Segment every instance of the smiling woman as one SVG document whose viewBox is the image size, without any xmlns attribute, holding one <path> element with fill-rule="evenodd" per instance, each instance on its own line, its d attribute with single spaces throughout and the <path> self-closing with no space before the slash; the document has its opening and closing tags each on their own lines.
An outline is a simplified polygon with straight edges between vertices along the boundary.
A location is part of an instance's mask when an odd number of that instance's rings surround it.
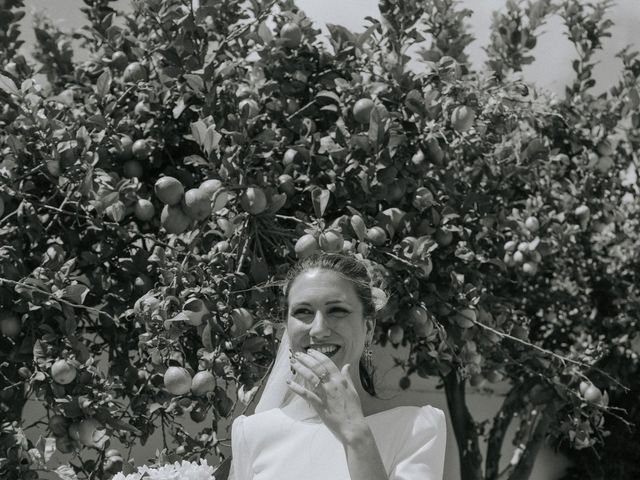
<svg viewBox="0 0 640 480">
<path fill-rule="evenodd" d="M 442 479 L 446 430 L 443 411 L 430 407 L 400 407 L 384 410 L 376 396 L 372 379 L 370 346 L 372 341 L 377 313 L 384 304 L 382 290 L 374 286 L 365 264 L 355 258 L 339 254 L 315 254 L 301 261 L 289 272 L 284 292 L 287 331 L 283 336 L 275 364 L 254 415 L 238 417 L 234 422 L 232 432 L 233 461 L 231 478 L 238 480 L 300 479 L 377 480 Z"/>
</svg>

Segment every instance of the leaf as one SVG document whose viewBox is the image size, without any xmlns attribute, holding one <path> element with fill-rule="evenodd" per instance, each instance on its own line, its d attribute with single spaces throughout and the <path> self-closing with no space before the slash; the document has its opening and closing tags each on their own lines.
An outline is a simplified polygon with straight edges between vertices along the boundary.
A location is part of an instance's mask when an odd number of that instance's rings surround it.
<svg viewBox="0 0 640 480">
<path fill-rule="evenodd" d="M 420 92 L 414 89 L 410 91 L 407 95 L 405 99 L 405 105 L 410 111 L 424 117 L 425 109 L 424 100 Z"/>
<path fill-rule="evenodd" d="M 64 298 L 76 304 L 83 304 L 86 297 L 90 289 L 84 285 L 76 284 L 75 285 L 71 285 L 64 288 L 63 298 Z"/>
<path fill-rule="evenodd" d="M 372 144 L 378 148 L 382 146 L 384 139 L 384 127 L 382 124 L 382 119 L 379 112 L 377 108 L 373 108 L 371 111 L 368 135 L 370 140 Z"/>
<path fill-rule="evenodd" d="M 107 128 L 107 124 L 105 119 L 102 115 L 98 114 L 96 114 L 86 119 L 87 123 L 89 123 L 99 127 L 102 129 L 106 129 Z"/>
<path fill-rule="evenodd" d="M 18 95 L 19 92 L 13 80 L 5 75 L 0 74 L 0 90 L 2 90 L 8 94 Z"/>
<path fill-rule="evenodd" d="M 54 470 L 55 472 L 61 480 L 79 480 L 73 468 L 69 465 L 61 465 Z"/>
<path fill-rule="evenodd" d="M 122 201 L 119 200 L 108 206 L 105 210 L 105 213 L 115 222 L 119 222 L 124 219 L 125 213 L 125 207 Z"/>
<path fill-rule="evenodd" d="M 212 210 L 214 213 L 222 209 L 227 205 L 229 198 L 228 193 L 224 190 L 220 189 L 215 192 L 212 201 Z"/>
<path fill-rule="evenodd" d="M 209 154 L 214 150 L 218 148 L 220 141 L 222 137 L 215 129 L 213 125 L 206 130 L 206 132 L 202 146 L 205 152 Z"/>
<path fill-rule="evenodd" d="M 56 442 L 55 438 L 51 437 L 43 437 L 41 436 L 37 442 L 36 446 L 45 464 L 49 461 L 56 450 Z"/>
<path fill-rule="evenodd" d="M 268 208 L 269 213 L 275 213 L 281 209 L 286 203 L 287 199 L 287 195 L 283 193 L 281 194 L 275 194 L 271 197 L 269 209 Z"/>
<path fill-rule="evenodd" d="M 99 77 L 96 84 L 96 92 L 100 98 L 101 98 L 109 93 L 112 81 L 112 78 L 110 69 L 106 69 Z"/>
<path fill-rule="evenodd" d="M 204 82 L 202 76 L 193 74 L 184 74 L 184 78 L 189 87 L 196 92 L 200 93 L 204 91 Z"/>
<path fill-rule="evenodd" d="M 340 99 L 336 93 L 328 90 L 324 90 L 317 93 L 316 96 L 317 103 L 322 104 L 332 103 L 338 105 L 340 104 Z"/>
<path fill-rule="evenodd" d="M 191 128 L 192 134 L 196 142 L 201 146 L 203 146 L 207 131 L 207 127 L 201 119 L 191 124 Z"/>
<path fill-rule="evenodd" d="M 198 155 L 190 155 L 186 157 L 185 157 L 183 161 L 185 165 L 204 166 L 205 166 L 209 165 L 208 161 L 203 158 L 202 156 Z"/>
<path fill-rule="evenodd" d="M 330 198 L 330 191 L 325 189 L 318 188 L 311 190 L 312 201 L 315 214 L 317 218 L 321 218 L 324 214 Z"/>
<path fill-rule="evenodd" d="M 333 41 L 337 44 L 340 44 L 348 42 L 354 44 L 356 43 L 356 38 L 354 34 L 349 30 L 343 26 L 334 24 L 327 23 L 326 26 L 329 31 Z"/>
<path fill-rule="evenodd" d="M 273 35 L 271 31 L 266 24 L 266 22 L 261 22 L 258 28 L 258 34 L 259 36 L 265 44 L 267 44 L 271 43 L 274 39 Z"/>
<path fill-rule="evenodd" d="M 111 416 L 106 418 L 106 423 L 113 427 L 116 430 L 122 430 L 130 432 L 137 436 L 142 435 L 142 433 L 140 430 L 133 426 L 128 422 L 123 421 L 117 418 Z M 159 406 L 161 404 L 154 404 Z M 154 412 L 149 412 L 152 413 Z"/>
</svg>

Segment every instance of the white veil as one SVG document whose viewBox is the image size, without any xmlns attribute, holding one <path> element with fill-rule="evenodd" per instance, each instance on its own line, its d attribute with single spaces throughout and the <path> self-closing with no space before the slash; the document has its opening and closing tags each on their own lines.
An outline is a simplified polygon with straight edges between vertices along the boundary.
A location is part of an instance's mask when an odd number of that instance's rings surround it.
<svg viewBox="0 0 640 480">
<path fill-rule="evenodd" d="M 263 391 L 255 409 L 255 414 L 272 409 L 282 407 L 287 399 L 290 391 L 285 381 L 292 377 L 289 356 L 289 338 L 285 327 L 283 328 L 280 343 L 274 363 Z"/>
</svg>

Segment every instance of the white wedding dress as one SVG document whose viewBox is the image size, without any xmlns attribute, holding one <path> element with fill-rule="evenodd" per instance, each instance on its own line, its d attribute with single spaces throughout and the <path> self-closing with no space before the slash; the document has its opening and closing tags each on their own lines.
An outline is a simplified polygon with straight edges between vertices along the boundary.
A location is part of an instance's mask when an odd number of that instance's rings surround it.
<svg viewBox="0 0 640 480">
<path fill-rule="evenodd" d="M 273 408 L 250 416 L 240 416 L 235 419 L 232 428 L 232 468 L 234 480 L 350 480 L 345 453 L 342 445 L 326 426 L 317 417 L 298 421 L 280 408 Z M 389 480 L 441 480 L 443 475 L 446 433 L 445 415 L 442 411 L 431 406 L 417 407 L 402 406 L 376 413 L 366 417 L 373 434 Z"/>
</svg>

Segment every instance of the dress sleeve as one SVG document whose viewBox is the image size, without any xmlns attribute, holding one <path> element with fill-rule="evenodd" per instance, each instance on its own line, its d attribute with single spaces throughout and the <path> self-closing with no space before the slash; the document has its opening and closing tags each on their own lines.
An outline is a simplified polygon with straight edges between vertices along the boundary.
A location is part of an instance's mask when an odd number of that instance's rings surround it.
<svg viewBox="0 0 640 480">
<path fill-rule="evenodd" d="M 229 476 L 229 480 L 252 480 L 253 476 L 252 471 L 252 455 L 250 451 L 245 432 L 246 424 L 246 416 L 242 415 L 233 420 L 231 436 L 232 444 L 232 462 Z"/>
<path fill-rule="evenodd" d="M 443 411 L 432 407 L 421 407 L 417 415 L 409 422 L 403 437 L 399 437 L 399 447 L 394 460 L 389 480 L 442 480 L 444 467 L 446 438 L 446 423 Z"/>
</svg>

